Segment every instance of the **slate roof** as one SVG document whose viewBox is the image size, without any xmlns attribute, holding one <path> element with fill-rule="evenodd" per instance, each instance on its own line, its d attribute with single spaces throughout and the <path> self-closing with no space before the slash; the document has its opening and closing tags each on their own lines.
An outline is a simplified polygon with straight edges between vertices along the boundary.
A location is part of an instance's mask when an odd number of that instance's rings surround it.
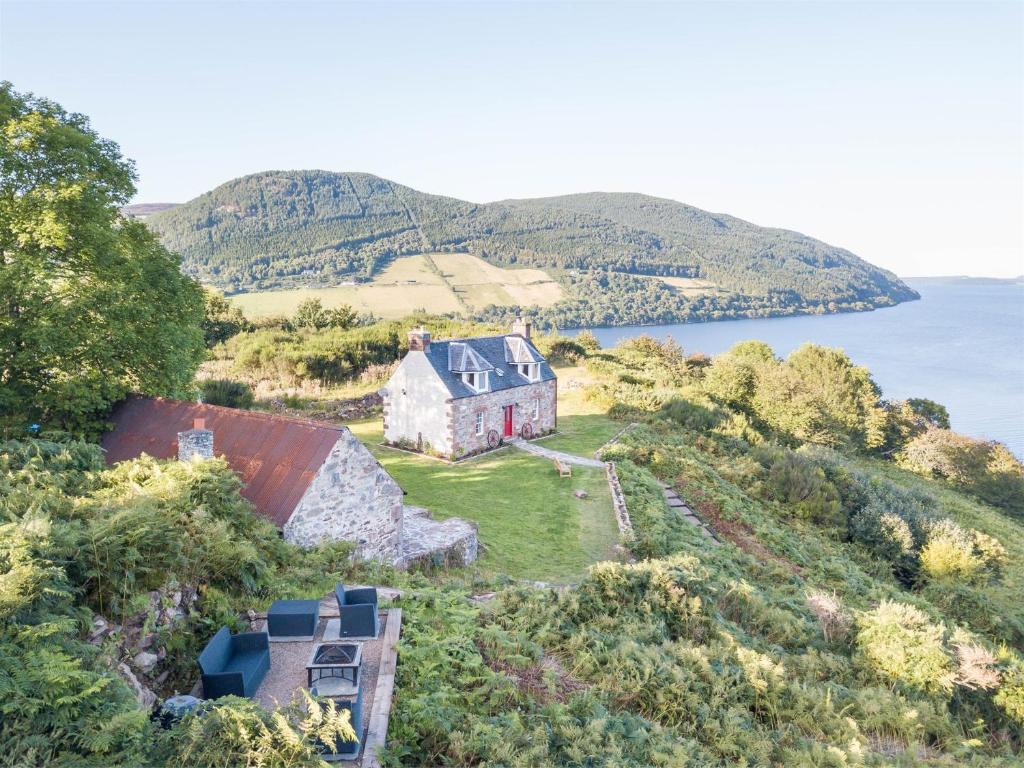
<svg viewBox="0 0 1024 768">
<path fill-rule="evenodd" d="M 243 483 L 242 495 L 252 503 L 258 513 L 281 527 L 288 520 L 332 448 L 344 432 L 344 428 L 261 413 L 168 399 L 132 396 L 118 406 L 111 417 L 116 427 L 104 436 L 102 444 L 108 464 L 138 457 L 143 452 L 156 458 L 177 458 L 177 433 L 192 429 L 194 418 L 205 418 L 205 427 L 214 433 L 214 455 L 224 456 Z"/>
<path fill-rule="evenodd" d="M 450 371 L 459 373 L 466 372 L 480 372 L 494 370 L 495 366 L 484 359 L 469 343 L 451 340 L 448 344 L 448 367 Z"/>
<path fill-rule="evenodd" d="M 543 360 L 536 348 L 523 337 L 517 335 L 504 337 L 505 341 L 505 360 L 509 363 L 517 363 L 521 364 L 542 362 Z"/>
<path fill-rule="evenodd" d="M 453 400 L 485 393 L 476 392 L 463 382 L 459 371 L 450 370 L 450 359 L 459 360 L 464 353 L 459 348 L 468 348 L 489 367 L 476 370 L 490 370 L 488 392 L 500 391 L 556 379 L 554 372 L 530 341 L 518 335 L 502 335 L 498 336 L 432 341 L 424 355 L 448 390 Z M 534 383 L 516 371 L 509 358 L 510 345 L 505 340 L 513 340 L 512 344 L 519 348 L 521 355 L 529 355 L 533 360 L 522 360 L 522 362 L 539 362 L 539 379 Z"/>
</svg>

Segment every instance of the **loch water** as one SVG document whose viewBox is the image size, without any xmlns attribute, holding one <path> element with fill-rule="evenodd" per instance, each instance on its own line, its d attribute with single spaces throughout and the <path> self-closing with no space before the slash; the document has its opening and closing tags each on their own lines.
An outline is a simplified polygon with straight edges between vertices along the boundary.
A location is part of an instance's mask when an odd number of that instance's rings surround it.
<svg viewBox="0 0 1024 768">
<path fill-rule="evenodd" d="M 921 294 L 922 299 L 871 312 L 672 325 L 591 329 L 603 346 L 611 346 L 624 339 L 646 334 L 659 338 L 671 336 L 689 353 L 702 352 L 714 356 L 741 340 L 756 339 L 769 343 L 778 355 L 785 356 L 805 342 L 843 348 L 856 363 L 867 367 L 887 398 L 927 397 L 948 407 L 953 429 L 968 435 L 1004 442 L 1018 457 L 1024 458 L 1024 280 L 995 280 L 964 278 L 918 278 L 904 280 Z"/>
</svg>

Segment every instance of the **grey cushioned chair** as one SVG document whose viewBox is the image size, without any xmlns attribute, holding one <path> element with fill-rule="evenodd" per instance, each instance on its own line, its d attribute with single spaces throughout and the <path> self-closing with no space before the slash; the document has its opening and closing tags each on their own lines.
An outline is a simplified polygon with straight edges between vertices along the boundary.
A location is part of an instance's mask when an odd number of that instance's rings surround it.
<svg viewBox="0 0 1024 768">
<path fill-rule="evenodd" d="M 338 742 L 333 750 L 321 741 L 317 740 L 316 746 L 318 751 L 326 760 L 331 761 L 331 757 L 354 756 L 359 754 L 362 738 L 362 729 L 363 693 L 361 685 L 355 697 L 336 698 L 330 697 L 323 698 L 333 698 L 338 709 L 346 709 L 350 711 L 351 724 L 357 736 L 356 741 L 344 742 Z M 314 697 L 321 696 L 315 685 L 310 692 Z"/>
<path fill-rule="evenodd" d="M 251 632 L 232 635 L 225 625 L 213 637 L 199 656 L 198 662 L 201 669 L 204 697 L 209 699 L 230 695 L 252 698 L 270 667 L 269 635 L 265 632 Z"/>
<path fill-rule="evenodd" d="M 377 589 L 370 588 L 345 589 L 343 583 L 336 586 L 335 593 L 339 610 L 339 637 L 372 637 L 376 639 L 379 629 Z"/>
</svg>

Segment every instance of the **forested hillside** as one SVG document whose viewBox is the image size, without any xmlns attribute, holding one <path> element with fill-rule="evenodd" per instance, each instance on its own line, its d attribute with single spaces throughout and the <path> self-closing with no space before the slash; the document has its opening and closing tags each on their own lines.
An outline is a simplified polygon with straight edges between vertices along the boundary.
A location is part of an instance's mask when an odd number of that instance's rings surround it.
<svg viewBox="0 0 1024 768">
<path fill-rule="evenodd" d="M 501 266 L 529 266 L 547 269 L 567 288 L 567 299 L 540 314 L 540 321 L 556 324 L 634 323 L 869 309 L 915 298 L 916 294 L 892 274 L 874 267 L 849 252 L 790 231 L 765 228 L 670 201 L 641 195 L 598 193 L 532 200 L 513 200 L 481 205 L 423 193 L 368 174 L 291 171 L 261 173 L 234 180 L 181 206 L 152 214 L 146 219 L 168 248 L 181 253 L 187 272 L 230 293 L 305 286 L 327 286 L 372 278 L 397 256 L 434 251 L 466 251 Z M 660 280 L 636 276 L 705 278 L 717 291 L 694 297 Z M 486 316 L 510 312 L 496 309 Z"/>
</svg>

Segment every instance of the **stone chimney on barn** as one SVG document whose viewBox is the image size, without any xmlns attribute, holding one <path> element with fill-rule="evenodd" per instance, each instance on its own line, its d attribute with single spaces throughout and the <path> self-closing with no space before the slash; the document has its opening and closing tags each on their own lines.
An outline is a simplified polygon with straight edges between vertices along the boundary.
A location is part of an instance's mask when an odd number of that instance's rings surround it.
<svg viewBox="0 0 1024 768">
<path fill-rule="evenodd" d="M 197 456 L 204 459 L 213 458 L 214 454 L 214 436 L 212 431 L 205 428 L 205 418 L 195 418 L 192 429 L 178 433 L 178 458 L 182 461 L 189 461 Z"/>
<path fill-rule="evenodd" d="M 409 351 L 418 351 L 427 352 L 430 346 L 431 336 L 430 332 L 421 326 L 408 332 Z"/>
<path fill-rule="evenodd" d="M 528 320 L 524 319 L 522 315 L 518 315 L 513 322 L 511 329 L 511 333 L 514 335 L 518 334 L 528 340 L 531 338 L 532 323 Z"/>
</svg>

